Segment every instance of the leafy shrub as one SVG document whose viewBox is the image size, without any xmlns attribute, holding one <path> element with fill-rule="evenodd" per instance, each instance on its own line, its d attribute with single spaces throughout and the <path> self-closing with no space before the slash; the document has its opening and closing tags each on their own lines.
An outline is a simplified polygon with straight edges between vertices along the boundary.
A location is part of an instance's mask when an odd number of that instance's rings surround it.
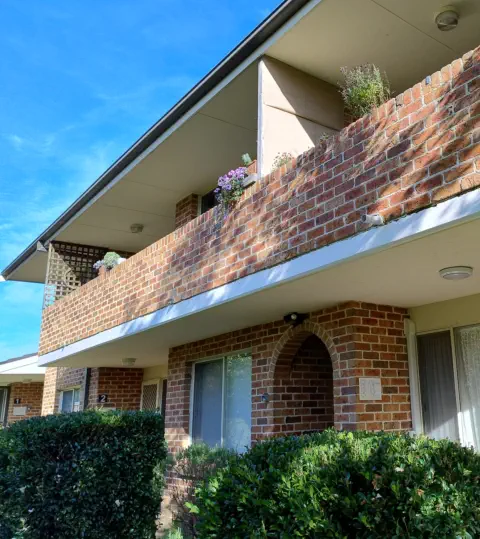
<svg viewBox="0 0 480 539">
<path fill-rule="evenodd" d="M 391 94 L 390 85 L 386 74 L 381 72 L 379 68 L 372 64 L 366 64 L 349 69 L 345 67 L 340 68 L 345 80 L 340 85 L 340 90 L 347 109 L 355 118 L 359 118 L 371 112 L 373 108 L 380 106 L 388 100 Z"/>
<path fill-rule="evenodd" d="M 291 153 L 287 152 L 281 152 L 276 155 L 273 162 L 272 167 L 272 171 L 274 171 L 293 160 L 293 156 Z"/>
<path fill-rule="evenodd" d="M 33 418 L 13 424 L 2 432 L 3 469 L 0 477 L 4 487 L 3 496 L 0 496 L 0 513 L 5 521 L 4 528 L 15 522 L 15 534 L 9 538 L 42 539 L 54 538 L 71 539 L 84 537 L 90 539 L 155 538 L 156 519 L 159 512 L 164 479 L 164 466 L 166 451 L 162 416 L 147 412 L 112 412 L 88 411 L 73 414 Z"/>
<path fill-rule="evenodd" d="M 195 531 L 196 515 L 189 510 L 196 502 L 195 490 L 214 475 L 216 471 L 226 466 L 229 460 L 234 454 L 229 450 L 222 448 L 212 448 L 202 443 L 197 443 L 190 446 L 176 455 L 171 469 L 172 477 L 175 478 L 175 482 L 170 489 L 173 509 L 173 518 L 180 530 L 188 537 L 195 537 Z"/>
<path fill-rule="evenodd" d="M 184 537 L 182 533 L 179 529 L 175 528 L 174 528 L 167 530 L 164 535 L 164 539 L 184 539 Z"/>
<path fill-rule="evenodd" d="M 319 434 L 270 440 L 257 445 L 244 455 L 238 456 L 216 474 L 198 493 L 197 511 L 201 517 L 197 525 L 200 537 L 207 538 L 334 538 L 362 539 L 407 538 L 467 538 L 480 537 L 480 455 L 449 441 L 436 441 L 425 438 L 383 433 L 343 433 L 330 430 Z"/>
</svg>

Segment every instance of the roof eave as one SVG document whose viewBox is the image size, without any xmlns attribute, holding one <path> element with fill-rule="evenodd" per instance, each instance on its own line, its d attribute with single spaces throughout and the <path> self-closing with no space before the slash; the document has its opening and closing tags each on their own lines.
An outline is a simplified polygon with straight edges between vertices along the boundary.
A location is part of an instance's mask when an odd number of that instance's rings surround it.
<svg viewBox="0 0 480 539">
<path fill-rule="evenodd" d="M 234 49 L 157 122 L 124 153 L 56 220 L 2 271 L 1 275 L 5 280 L 36 251 L 38 242 L 42 244 L 48 243 L 62 227 L 66 224 L 98 194 L 106 187 L 127 167 L 163 134 L 245 60 L 262 45 L 311 0 L 286 0 L 261 23 Z"/>
</svg>

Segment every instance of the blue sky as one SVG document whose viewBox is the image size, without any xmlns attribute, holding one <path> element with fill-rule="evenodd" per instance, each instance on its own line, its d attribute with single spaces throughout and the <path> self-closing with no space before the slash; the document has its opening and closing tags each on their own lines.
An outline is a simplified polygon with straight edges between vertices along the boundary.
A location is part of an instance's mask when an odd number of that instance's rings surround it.
<svg viewBox="0 0 480 539">
<path fill-rule="evenodd" d="M 0 4 L 0 219 L 0 265 L 2 269 L 10 262 L 127 148 L 268 14 L 278 4 L 278 0 L 163 0 L 94 0 L 2 0 Z M 36 350 L 38 344 L 43 286 L 31 283 L 0 283 L 0 361 Z"/>
</svg>

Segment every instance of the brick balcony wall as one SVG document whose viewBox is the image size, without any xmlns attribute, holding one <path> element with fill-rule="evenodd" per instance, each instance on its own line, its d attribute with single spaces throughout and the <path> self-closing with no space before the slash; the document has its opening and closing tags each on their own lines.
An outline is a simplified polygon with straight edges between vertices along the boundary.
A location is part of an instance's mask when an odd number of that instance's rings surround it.
<svg viewBox="0 0 480 539">
<path fill-rule="evenodd" d="M 303 154 L 290 164 L 261 179 L 248 189 L 225 221 L 219 220 L 213 211 L 205 213 L 132 257 L 109 273 L 94 280 L 44 310 L 39 354 L 44 354 L 159 309 L 364 231 L 361 216 L 367 213 L 380 213 L 388 222 L 476 188 L 480 185 L 480 88 L 480 47 L 432 75 L 430 80 L 418 84 L 344 129 L 340 134 Z"/>
<path fill-rule="evenodd" d="M 7 419 L 7 423 L 11 424 L 24 419 L 40 416 L 41 415 L 42 405 L 43 389 L 44 385 L 43 382 L 31 382 L 29 383 L 15 383 L 10 385 Z M 27 408 L 27 412 L 25 416 L 13 416 L 13 408 L 17 406 Z M 20 404 L 14 405 L 15 399 L 20 399 Z"/>
<path fill-rule="evenodd" d="M 252 440 L 257 440 L 286 432 L 282 415 L 275 412 L 280 408 L 287 413 L 290 406 L 277 397 L 284 392 L 277 384 L 282 371 L 289 370 L 302 346 L 312 334 L 318 337 L 327 348 L 333 371 L 333 396 L 334 424 L 336 428 L 348 430 L 378 430 L 395 431 L 410 430 L 412 426 L 407 352 L 403 326 L 407 310 L 389 306 L 380 306 L 357 302 L 351 302 L 310 314 L 308 321 L 294 329 L 281 320 L 237 331 L 170 349 L 168 368 L 168 384 L 165 415 L 166 437 L 171 451 L 176 452 L 189 443 L 190 397 L 193 362 L 249 349 L 252 356 Z M 359 401 L 359 377 L 381 377 L 383 397 L 381 401 Z M 299 416 L 305 408 L 300 398 L 295 405 Z M 314 366 L 310 372 L 317 385 L 319 373 Z M 264 393 L 270 394 L 270 403 L 264 403 L 261 398 Z M 303 421 L 295 426 L 302 431 Z"/>
</svg>

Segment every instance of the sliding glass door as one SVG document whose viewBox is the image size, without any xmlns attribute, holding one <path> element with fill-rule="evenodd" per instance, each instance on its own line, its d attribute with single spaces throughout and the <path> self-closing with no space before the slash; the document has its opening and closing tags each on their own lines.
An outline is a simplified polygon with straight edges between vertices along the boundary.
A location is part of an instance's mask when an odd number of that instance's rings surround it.
<svg viewBox="0 0 480 539">
<path fill-rule="evenodd" d="M 423 430 L 427 435 L 437 439 L 444 438 L 460 440 L 462 444 L 480 450 L 480 325 L 421 335 L 417 337 L 418 355 L 418 370 L 420 386 L 423 421 Z"/>
<path fill-rule="evenodd" d="M 251 444 L 251 378 L 252 362 L 249 354 L 238 354 L 210 361 L 196 363 L 194 367 L 194 378 L 192 406 L 192 441 L 202 441 L 213 447 L 222 446 L 241 452 Z"/>
</svg>

